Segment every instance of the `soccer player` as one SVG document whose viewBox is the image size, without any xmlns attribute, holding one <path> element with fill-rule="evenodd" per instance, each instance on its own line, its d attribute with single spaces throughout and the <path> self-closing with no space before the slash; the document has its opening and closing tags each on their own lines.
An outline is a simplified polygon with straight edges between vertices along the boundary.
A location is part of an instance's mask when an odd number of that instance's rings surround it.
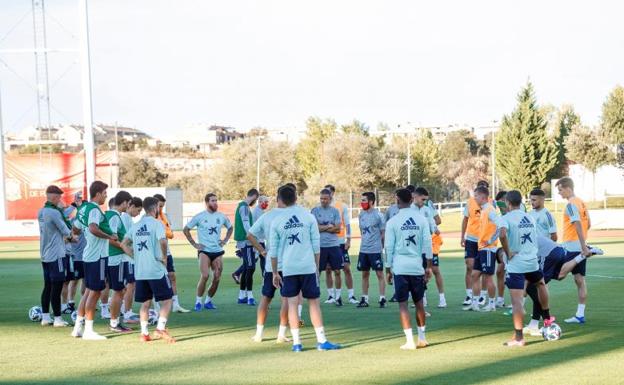
<svg viewBox="0 0 624 385">
<path fill-rule="evenodd" d="M 139 316 L 132 311 L 132 307 L 134 298 L 135 290 L 134 260 L 127 255 L 125 255 L 125 260 L 123 261 L 124 269 L 124 278 L 126 282 L 126 290 L 124 296 L 122 309 L 124 321 L 128 323 L 139 323 L 140 321 Z M 143 203 L 141 198 L 137 197 L 133 197 L 126 212 L 121 214 L 122 221 L 126 229 L 129 230 L 134 224 L 133 218 L 136 218 L 141 212 L 143 208 Z"/>
<path fill-rule="evenodd" d="M 558 280 L 562 280 L 580 263 L 587 258 L 580 254 L 575 256 L 569 255 L 565 248 L 558 244 L 549 237 L 538 234 L 537 240 L 538 254 L 538 258 L 544 276 L 544 280 L 547 285 L 553 279 Z M 539 327 L 539 321 L 542 316 L 542 309 L 538 298 L 536 286 L 531 284 L 527 286 L 526 291 L 533 301 L 533 310 L 531 322 L 523 329 L 524 334 L 529 334 L 533 336 L 541 336 L 541 331 Z M 591 255 L 602 255 L 603 251 L 597 248 L 590 248 Z"/>
<path fill-rule="evenodd" d="M 70 223 L 65 216 L 63 210 L 58 207 L 63 191 L 55 185 L 49 185 L 46 190 L 46 202 L 43 208 L 39 210 L 38 215 L 40 234 L 40 253 L 42 264 L 44 280 L 44 286 L 41 296 L 41 306 L 43 314 L 41 322 L 42 326 L 52 325 L 56 327 L 68 326 L 61 316 L 61 292 L 68 273 L 65 261 L 65 243 L 78 240 L 72 236 Z M 54 322 L 50 317 L 49 307 L 51 303 L 54 316 Z"/>
<path fill-rule="evenodd" d="M 591 226 L 591 220 L 586 206 L 584 202 L 574 194 L 574 183 L 572 179 L 568 177 L 564 177 L 557 181 L 556 186 L 561 197 L 568 200 L 566 207 L 563 214 L 563 245 L 568 252 L 570 257 L 581 255 L 588 257 L 591 253 L 587 245 L 587 233 Z M 585 324 L 585 304 L 587 295 L 587 291 L 585 279 L 586 269 L 586 262 L 584 259 L 576 266 L 572 272 L 578 292 L 578 303 L 576 315 L 565 320 L 566 323 L 572 323 Z"/>
<path fill-rule="evenodd" d="M 85 293 L 79 304 L 76 321 L 71 336 L 76 337 L 81 337 L 85 340 L 103 340 L 107 338 L 95 332 L 93 326 L 97 303 L 102 291 L 106 286 L 105 280 L 106 256 L 108 252 L 108 240 L 117 240 L 117 236 L 113 234 L 103 213 L 99 207 L 106 202 L 108 185 L 101 181 L 94 181 L 89 188 L 90 201 L 82 204 L 77 215 L 78 220 L 74 224 L 74 233 L 84 232 L 87 243 L 83 253 L 83 261 L 85 273 Z M 84 333 L 83 330 L 83 320 L 84 322 Z"/>
<path fill-rule="evenodd" d="M 159 202 L 157 198 L 148 197 L 142 202 L 146 213 L 141 220 L 134 225 L 127 233 L 122 243 L 123 249 L 128 256 L 134 258 L 135 266 L 136 291 L 135 296 L 136 302 L 142 303 L 140 311 L 141 341 L 148 342 L 152 340 L 148 329 L 149 309 L 153 298 L 161 303 L 159 316 L 153 338 L 162 339 L 169 343 L 175 343 L 175 339 L 170 334 L 166 328 L 167 320 L 172 308 L 173 291 L 166 266 L 168 258 L 167 241 L 164 224 L 156 218 L 159 213 Z"/>
<path fill-rule="evenodd" d="M 525 345 L 523 336 L 524 296 L 526 282 L 536 285 L 544 319 L 545 326 L 549 326 L 555 319 L 549 315 L 549 307 L 548 290 L 545 284 L 542 272 L 540 271 L 537 254 L 538 250 L 536 225 L 529 215 L 521 210 L 522 196 L 520 192 L 516 190 L 507 192 L 506 201 L 510 211 L 500 219 L 500 240 L 506 256 L 506 269 L 507 273 L 506 284 L 510 292 L 512 303 L 512 313 L 514 329 L 514 337 L 504 345 L 511 347 Z"/>
<path fill-rule="evenodd" d="M 266 261 L 265 272 L 263 278 L 262 297 L 258 308 L 257 315 L 256 333 L 251 340 L 255 342 L 262 342 L 264 328 L 270 303 L 274 297 L 277 288 L 273 284 L 273 275 L 272 271 L 271 260 L 266 260 L 267 252 L 269 245 L 261 243 L 260 239 L 268 240 L 271 225 L 274 220 L 281 215 L 285 206 L 278 195 L 277 200 L 277 207 L 258 218 L 248 232 L 248 239 L 261 256 L 264 256 Z M 279 328 L 276 343 L 282 343 L 291 341 L 286 336 L 286 332 L 288 325 L 288 300 L 282 296 L 279 318 Z M 278 259 L 278 273 L 283 277 L 282 268 L 282 261 Z"/>
<path fill-rule="evenodd" d="M 320 235 L 320 250 L 319 273 L 325 271 L 327 276 L 334 275 L 334 288 L 330 288 L 328 282 L 328 288 L 329 296 L 326 302 L 338 306 L 342 306 L 341 291 L 341 273 L 340 271 L 343 267 L 343 254 L 339 246 L 339 239 L 337 235 L 340 231 L 341 222 L 340 213 L 336 208 L 331 205 L 331 191 L 327 189 L 320 190 L 320 205 L 313 208 L 310 213 L 315 217 Z"/>
<path fill-rule="evenodd" d="M 411 350 L 428 346 L 425 336 L 425 322 L 426 318 L 423 300 L 426 281 L 430 278 L 432 263 L 431 235 L 429 221 L 410 206 L 412 199 L 410 191 L 406 189 L 397 190 L 399 212 L 386 225 L 386 231 L 385 246 L 387 262 L 386 272 L 388 284 L 394 284 L 399 305 L 401 323 L 406 337 L 406 343 L 400 347 L 404 350 Z M 414 342 L 409 311 L 407 303 L 410 295 L 416 307 L 416 320 L 418 329 L 418 344 Z M 427 261 L 427 270 L 423 268 L 423 255 Z"/>
<path fill-rule="evenodd" d="M 206 210 L 199 213 L 192 218 L 183 229 L 183 232 L 189 242 L 197 251 L 200 273 L 200 277 L 197 285 L 196 300 L 194 310 L 200 312 L 202 308 L 202 298 L 206 290 L 206 285 L 210 275 L 210 270 L 212 270 L 213 278 L 204 302 L 203 307 L 208 310 L 217 309 L 212 301 L 218 289 L 223 267 L 223 258 L 224 252 L 223 247 L 229 240 L 233 232 L 233 228 L 229 220 L 225 215 L 218 211 L 218 200 L 216 195 L 212 193 L 208 193 L 205 197 Z M 199 243 L 195 242 L 190 231 L 197 226 L 197 230 Z M 221 240 L 221 230 L 224 226 L 227 230 L 225 238 Z"/>
<path fill-rule="evenodd" d="M 393 203 L 393 204 L 389 206 L 384 215 L 386 223 L 399 212 L 398 202 L 398 198 L 396 195 L 397 189 L 395 192 L 395 198 L 397 203 Z M 394 293 L 389 301 L 390 302 L 397 302 L 396 299 L 396 293 Z M 412 187 L 415 189 L 414 185 L 410 185 L 407 187 Z M 413 190 L 409 190 L 411 194 L 412 192 L 413 194 Z"/>
<path fill-rule="evenodd" d="M 254 187 L 248 191 L 245 199 L 238 204 L 235 214 L 234 235 L 234 239 L 236 242 L 236 254 L 242 261 L 243 267 L 240 280 L 238 304 L 246 304 L 252 306 L 256 305 L 252 290 L 253 286 L 253 275 L 255 271 L 256 263 L 256 258 L 254 249 L 247 239 L 247 234 L 249 229 L 253 224 L 253 218 L 251 212 L 251 208 L 259 198 L 259 192 Z"/>
<path fill-rule="evenodd" d="M 474 195 L 475 202 L 481 207 L 479 223 L 478 253 L 474 261 L 472 276 L 473 290 L 472 304 L 465 307 L 462 310 L 482 311 L 495 311 L 495 297 L 496 293 L 492 276 L 495 274 L 496 256 L 496 251 L 498 247 L 499 230 L 501 222 L 499 217 L 496 212 L 494 207 L 489 200 L 489 189 L 483 186 L 475 188 Z M 488 304 L 482 309 L 479 308 L 479 296 L 473 293 L 479 293 L 479 285 L 482 275 L 486 276 L 485 283 L 489 300 Z"/>
<path fill-rule="evenodd" d="M 267 196 L 261 195 L 258 199 L 257 205 L 253 208 L 252 215 L 253 223 L 256 223 L 263 214 L 265 213 L 269 206 L 269 200 Z M 266 261 L 264 255 L 258 255 L 262 276 L 264 277 Z M 265 239 L 259 239 L 260 243 L 263 244 L 265 243 Z"/>
<path fill-rule="evenodd" d="M 112 208 L 104 213 L 112 233 L 116 235 L 118 240 L 109 240 L 107 264 L 107 279 L 110 287 L 113 291 L 113 295 L 110 303 L 110 330 L 117 333 L 127 333 L 133 331 L 120 321 L 120 313 L 126 282 L 124 274 L 124 266 L 123 261 L 129 256 L 125 255 L 120 243 L 129 229 L 125 227 L 121 214 L 126 212 L 133 197 L 126 191 L 120 190 L 113 199 Z"/>
<path fill-rule="evenodd" d="M 177 293 L 177 284 L 175 270 L 174 261 L 168 242 L 167 245 L 167 270 L 170 282 L 171 282 L 173 292 L 172 303 L 172 312 L 183 313 L 187 313 L 190 311 L 184 308 L 180 305 Z M 159 201 L 158 205 L 159 209 L 157 218 L 163 225 L 165 227 L 167 240 L 173 239 L 174 235 L 167 217 L 163 210 L 167 201 L 162 194 L 155 194 L 154 197 Z"/>
<path fill-rule="evenodd" d="M 70 314 L 76 310 L 75 305 L 75 296 L 79 287 L 80 289 L 81 296 L 84 295 L 85 288 L 84 283 L 84 267 L 82 259 L 84 249 L 86 246 L 86 241 L 83 231 L 77 237 L 77 242 L 73 242 L 69 243 L 70 247 L 70 259 L 71 257 L 70 271 L 72 276 L 67 289 L 67 295 L 68 313 Z M 83 203 L 82 194 L 83 193 L 79 192 L 74 195 L 74 200 L 66 212 L 69 213 L 69 209 L 72 208 L 72 213 L 78 210 Z M 73 226 L 77 219 L 76 214 L 70 221 Z"/>
<path fill-rule="evenodd" d="M 339 239 L 341 251 L 343 255 L 343 270 L 345 278 L 345 282 L 348 292 L 348 301 L 352 304 L 357 304 L 358 302 L 354 295 L 353 280 L 349 251 L 351 244 L 351 234 L 350 215 L 348 207 L 344 203 L 337 200 L 335 194 L 335 187 L 329 183 L 323 188 L 330 189 L 332 200 L 332 205 L 339 211 L 341 220 L 340 232 L 337 234 Z M 333 279 L 331 279 L 331 274 L 327 274 L 327 281 L 328 291 L 334 288 L 333 283 Z"/>
<path fill-rule="evenodd" d="M 319 267 L 320 251 L 320 236 L 317 222 L 313 216 L 303 208 L 296 205 L 297 197 L 295 190 L 285 187 L 278 191 L 280 199 L 284 205 L 283 213 L 273 221 L 270 228 L 269 245 L 270 249 L 268 255 L 271 259 L 273 279 L 273 285 L 280 290 L 282 297 L 286 297 L 288 301 L 288 315 L 293 341 L 292 351 L 299 352 L 303 351 L 299 330 L 299 318 L 297 314 L 297 308 L 299 293 L 308 300 L 310 316 L 317 338 L 317 350 L 338 350 L 340 346 L 329 342 L 325 336 L 320 305 Z M 282 277 L 279 273 L 278 260 L 282 261 Z"/>
<path fill-rule="evenodd" d="M 533 210 L 528 213 L 534 220 L 537 226 L 538 235 L 548 237 L 555 242 L 557 241 L 557 227 L 554 219 L 548 209 L 544 207 L 545 193 L 542 189 L 535 189 L 530 192 L 530 199 Z"/>
<path fill-rule="evenodd" d="M 431 248 L 433 257 L 431 263 L 431 268 L 436 281 L 436 285 L 439 292 L 439 299 L 438 308 L 444 308 L 447 306 L 444 293 L 443 278 L 439 269 L 439 255 L 442 239 L 437 224 L 442 222 L 429 199 L 429 192 L 423 187 L 417 187 L 413 195 L 413 202 L 412 207 L 428 221 L 432 242 Z M 427 288 L 425 284 L 425 293 L 423 296 L 423 302 L 426 307 L 426 292 Z M 424 260 L 424 264 L 423 268 L 426 268 L 428 261 Z"/>
<path fill-rule="evenodd" d="M 482 207 L 476 200 L 474 196 L 469 198 L 464 207 L 461 231 L 461 245 L 465 250 L 465 262 L 466 272 L 465 277 L 466 297 L 462 305 L 471 306 L 473 295 L 478 295 L 478 292 L 473 294 L 473 286 L 480 287 L 479 281 L 474 286 L 472 279 L 473 271 L 473 267 L 478 254 L 479 247 L 478 246 L 480 219 Z M 489 187 L 487 181 L 482 180 L 477 183 L 477 187 Z"/>
<path fill-rule="evenodd" d="M 362 210 L 359 215 L 359 225 L 361 233 L 361 241 L 360 252 L 358 258 L 358 270 L 362 272 L 362 297 L 360 303 L 356 306 L 360 308 L 369 307 L 369 299 L 368 295 L 370 270 L 374 270 L 378 278 L 380 298 L 379 299 L 379 308 L 386 308 L 385 287 L 385 282 L 383 272 L 383 267 L 382 252 L 384 239 L 385 225 L 384 218 L 375 206 L 376 198 L 374 192 L 366 192 L 362 194 L 361 203 Z"/>
</svg>

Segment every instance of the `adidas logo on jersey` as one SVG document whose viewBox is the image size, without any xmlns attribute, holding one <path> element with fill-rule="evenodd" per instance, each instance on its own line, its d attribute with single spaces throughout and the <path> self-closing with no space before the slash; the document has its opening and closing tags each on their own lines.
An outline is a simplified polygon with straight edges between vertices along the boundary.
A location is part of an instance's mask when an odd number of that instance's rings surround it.
<svg viewBox="0 0 624 385">
<path fill-rule="evenodd" d="M 534 226 L 527 216 L 523 216 L 518 226 L 518 228 L 533 228 Z"/>
<path fill-rule="evenodd" d="M 150 233 L 147 228 L 147 225 L 145 224 L 139 228 L 136 233 L 137 236 L 146 236 L 150 235 Z"/>
<path fill-rule="evenodd" d="M 419 230 L 420 228 L 412 217 L 411 217 L 401 226 L 401 230 Z"/>
<path fill-rule="evenodd" d="M 285 229 L 299 228 L 304 226 L 297 217 L 298 216 L 293 215 L 289 220 L 287 224 L 284 226 L 284 230 Z"/>
</svg>

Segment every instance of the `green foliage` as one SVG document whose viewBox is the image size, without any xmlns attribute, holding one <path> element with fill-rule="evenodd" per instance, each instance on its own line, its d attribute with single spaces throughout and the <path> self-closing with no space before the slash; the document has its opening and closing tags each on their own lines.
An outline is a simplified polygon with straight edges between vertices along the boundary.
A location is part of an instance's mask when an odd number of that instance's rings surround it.
<svg viewBox="0 0 624 385">
<path fill-rule="evenodd" d="M 612 144 L 620 144 L 624 143 L 624 87 L 618 85 L 611 93 L 603 105 L 602 112 L 602 128 L 605 138 Z"/>
<path fill-rule="evenodd" d="M 17 149 L 18 154 L 40 154 L 38 153 L 47 154 L 51 153 L 55 154 L 63 152 L 63 146 L 59 144 L 53 144 L 51 145 L 28 145 L 21 147 Z"/>
<path fill-rule="evenodd" d="M 569 159 L 582 165 L 594 174 L 599 167 L 614 162 L 615 158 L 613 152 L 606 141 L 602 132 L 597 133 L 584 126 L 576 125 L 572 130 L 565 143 L 567 152 Z"/>
<path fill-rule="evenodd" d="M 131 156 L 124 156 L 120 158 L 119 173 L 120 183 L 121 187 L 157 187 L 162 186 L 166 183 L 168 176 L 167 174 L 162 172 L 155 166 L 153 162 L 147 159 L 129 155 Z"/>
<path fill-rule="evenodd" d="M 353 121 L 348 124 L 340 126 L 343 133 L 348 134 L 353 134 L 369 136 L 369 127 L 367 126 L 363 123 L 359 121 L 354 119 Z"/>
<path fill-rule="evenodd" d="M 297 146 L 295 158 L 302 171 L 304 180 L 315 174 L 323 175 L 326 169 L 324 162 L 325 158 L 325 145 L 336 132 L 337 128 L 336 122 L 330 119 L 322 120 L 317 117 L 310 117 L 306 123 L 307 129 L 306 136 Z"/>
<path fill-rule="evenodd" d="M 581 123 L 580 118 L 575 112 L 573 107 L 569 105 L 565 105 L 558 111 L 555 126 L 552 135 L 552 139 L 557 150 L 557 159 L 555 165 L 548 176 L 547 180 L 558 178 L 567 175 L 567 160 L 568 160 L 565 143 L 569 135 L 573 128 Z"/>
<path fill-rule="evenodd" d="M 557 162 L 557 148 L 549 139 L 547 133 L 547 122 L 537 106 L 532 84 L 528 83 L 517 96 L 518 103 L 516 109 L 509 115 L 504 115 L 500 129 L 496 136 L 496 168 L 499 176 L 508 189 L 517 189 L 525 195 L 536 186 L 540 186 Z"/>
</svg>

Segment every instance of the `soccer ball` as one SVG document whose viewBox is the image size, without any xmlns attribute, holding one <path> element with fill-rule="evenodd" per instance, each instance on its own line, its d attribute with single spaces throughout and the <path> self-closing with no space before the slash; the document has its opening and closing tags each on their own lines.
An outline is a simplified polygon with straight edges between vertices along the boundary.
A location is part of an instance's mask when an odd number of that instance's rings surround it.
<svg viewBox="0 0 624 385">
<path fill-rule="evenodd" d="M 73 323 L 76 323 L 77 316 L 77 312 L 75 309 L 71 314 L 70 316 Z"/>
<path fill-rule="evenodd" d="M 29 319 L 33 322 L 40 322 L 42 319 L 42 310 L 40 306 L 34 306 L 30 308 L 29 313 Z"/>
<path fill-rule="evenodd" d="M 159 317 L 158 313 L 153 309 L 150 309 L 149 312 L 148 317 L 148 321 L 150 325 L 156 325 Z"/>
<path fill-rule="evenodd" d="M 550 326 L 542 328 L 542 335 L 545 341 L 554 341 L 560 339 L 562 334 L 562 331 L 559 325 L 555 323 L 554 323 L 550 325 Z"/>
</svg>

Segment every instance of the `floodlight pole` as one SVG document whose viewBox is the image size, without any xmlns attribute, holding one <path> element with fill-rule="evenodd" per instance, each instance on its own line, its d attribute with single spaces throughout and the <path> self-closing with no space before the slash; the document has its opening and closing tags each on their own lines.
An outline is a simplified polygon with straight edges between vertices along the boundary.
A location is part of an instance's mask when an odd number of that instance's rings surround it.
<svg viewBox="0 0 624 385">
<path fill-rule="evenodd" d="M 79 7 L 81 47 L 80 52 L 82 94 L 83 120 L 84 132 L 83 136 L 86 171 L 85 169 L 87 189 L 95 179 L 95 157 L 93 128 L 92 111 L 92 91 L 91 84 L 90 61 L 89 35 L 88 18 L 88 7 L 87 0 L 79 0 Z"/>
<path fill-rule="evenodd" d="M 1 87 L 0 90 L 0 222 L 7 220 L 6 203 L 6 188 L 5 181 L 4 156 L 4 134 L 2 114 L 2 108 Z"/>
</svg>

